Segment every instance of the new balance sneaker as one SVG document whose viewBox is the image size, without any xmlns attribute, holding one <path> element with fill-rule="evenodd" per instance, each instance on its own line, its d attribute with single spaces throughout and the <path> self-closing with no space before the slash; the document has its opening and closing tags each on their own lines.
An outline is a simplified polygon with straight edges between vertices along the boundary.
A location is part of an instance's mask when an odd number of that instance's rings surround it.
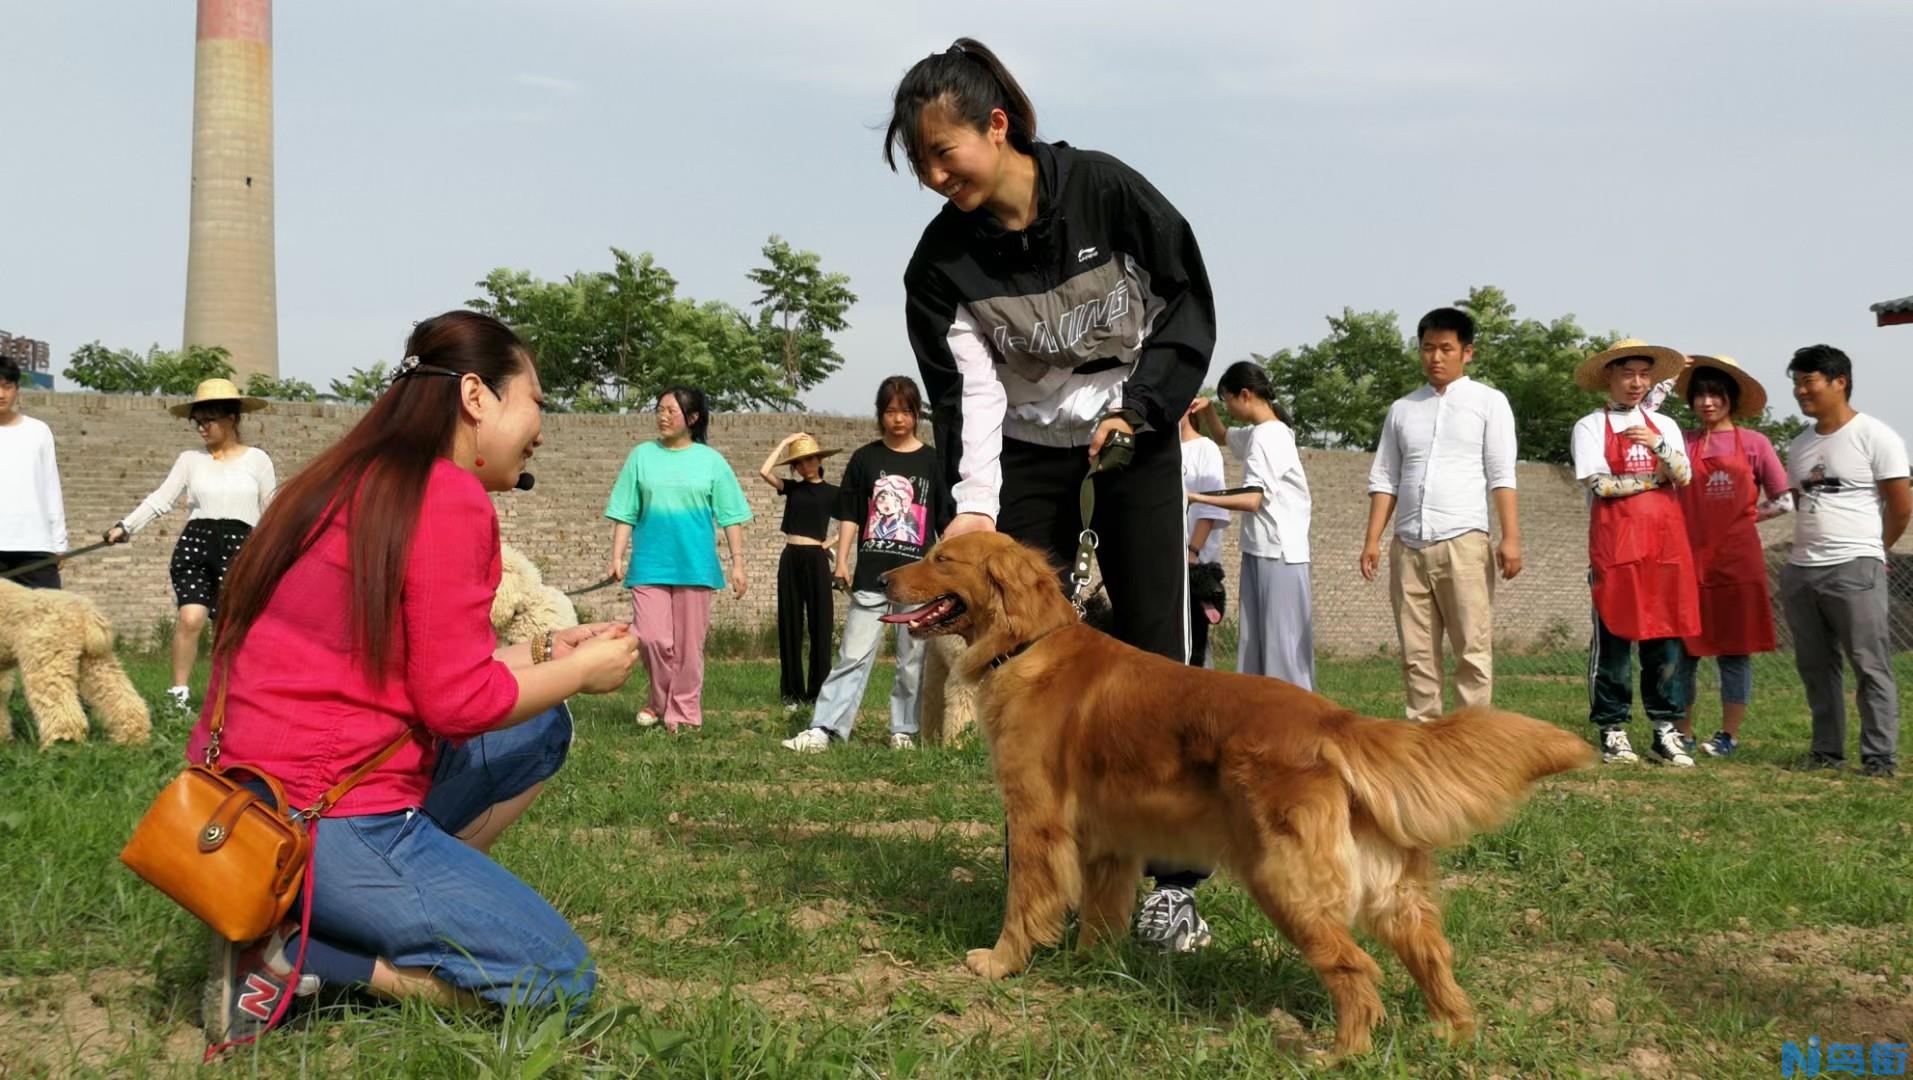
<svg viewBox="0 0 1913 1080">
<path fill-rule="evenodd" d="M 286 954 L 286 935 L 293 929 L 288 923 L 263 940 L 235 944 L 214 933 L 209 953 L 209 970 L 202 1001 L 202 1027 L 210 1046 L 260 1035 L 270 1027 L 285 995 L 290 992 L 296 1000 L 286 1007 L 288 1016 L 301 1000 L 317 993 L 320 984 L 316 975 L 301 973 L 296 985 L 292 985 L 292 966 Z"/>
<path fill-rule="evenodd" d="M 1888 759 L 1876 757 L 1864 760 L 1862 773 L 1865 777 L 1891 779 L 1896 777 L 1896 766 L 1894 762 Z"/>
<path fill-rule="evenodd" d="M 893 732 L 890 736 L 889 743 L 891 750 L 913 750 L 917 748 L 913 734 L 903 732 Z"/>
<path fill-rule="evenodd" d="M 188 686 L 178 685 L 169 688 L 166 692 L 172 707 L 176 714 L 185 717 L 192 717 L 196 716 L 190 705 L 190 690 Z"/>
<path fill-rule="evenodd" d="M 1169 953 L 1192 953 L 1210 944 L 1212 939 L 1210 928 L 1198 913 L 1193 891 L 1177 886 L 1157 888 L 1145 898 L 1138 912 L 1133 935 L 1139 943 Z"/>
<path fill-rule="evenodd" d="M 800 753 L 822 753 L 829 749 L 832 738 L 825 729 L 818 727 L 811 727 L 799 732 L 796 736 L 782 741 L 782 747 Z"/>
<path fill-rule="evenodd" d="M 1682 738 L 1672 723 L 1656 725 L 1651 743 L 1651 751 L 1665 763 L 1676 767 L 1691 768 L 1696 764 L 1683 744 Z"/>
<path fill-rule="evenodd" d="M 1611 727 L 1602 730 L 1602 759 L 1604 764 L 1626 764 L 1639 762 L 1638 756 L 1632 748 L 1625 729 L 1618 727 Z"/>
<path fill-rule="evenodd" d="M 1720 758 L 1730 757 L 1738 748 L 1738 740 L 1732 735 L 1723 730 L 1718 732 L 1710 739 L 1700 745 L 1700 749 L 1710 756 Z"/>
</svg>

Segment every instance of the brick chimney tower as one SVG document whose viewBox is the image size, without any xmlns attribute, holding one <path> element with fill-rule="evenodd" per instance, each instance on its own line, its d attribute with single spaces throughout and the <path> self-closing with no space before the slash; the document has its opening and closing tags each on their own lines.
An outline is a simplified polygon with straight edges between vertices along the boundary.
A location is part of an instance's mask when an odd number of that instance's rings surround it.
<svg viewBox="0 0 1913 1080">
<path fill-rule="evenodd" d="M 191 203 L 184 344 L 222 346 L 229 350 L 241 386 L 252 372 L 278 375 L 274 234 L 271 0 L 198 0 L 193 118 Z"/>
</svg>

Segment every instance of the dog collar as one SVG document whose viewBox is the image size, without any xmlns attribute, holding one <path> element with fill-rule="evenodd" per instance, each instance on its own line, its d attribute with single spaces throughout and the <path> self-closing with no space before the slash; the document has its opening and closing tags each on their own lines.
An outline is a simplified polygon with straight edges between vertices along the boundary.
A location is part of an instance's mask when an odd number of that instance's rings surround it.
<svg viewBox="0 0 1913 1080">
<path fill-rule="evenodd" d="M 996 670 L 1022 654 L 1060 627 L 1051 629 L 1036 637 L 1024 642 L 1007 652 L 997 656 L 988 662 L 988 667 L 992 670 Z"/>
</svg>

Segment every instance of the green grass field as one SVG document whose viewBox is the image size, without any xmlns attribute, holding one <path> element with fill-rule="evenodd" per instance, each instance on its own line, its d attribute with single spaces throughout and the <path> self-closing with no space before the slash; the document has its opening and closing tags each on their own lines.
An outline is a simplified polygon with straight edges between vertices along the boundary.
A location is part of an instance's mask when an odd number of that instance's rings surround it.
<svg viewBox="0 0 1913 1080">
<path fill-rule="evenodd" d="M 1000 815 L 983 747 L 896 753 L 882 746 L 887 667 L 873 679 L 857 741 L 842 751 L 802 758 L 777 746 L 795 722 L 775 709 L 775 662 L 713 662 L 703 732 L 675 738 L 631 724 L 641 688 L 577 703 L 578 736 L 567 768 L 497 850 L 498 858 L 567 913 L 593 948 L 603 980 L 594 1023 L 568 1034 L 539 1017 L 339 1005 L 226 1060 L 218 1075 L 509 1076 L 555 1075 L 784 1076 L 1268 1076 L 1318 1072 L 1334 1024 L 1322 986 L 1237 886 L 1219 879 L 1200 892 L 1216 943 L 1198 956 L 1168 959 L 1121 946 L 1094 952 L 1044 951 L 1020 979 L 985 985 L 962 970 L 963 950 L 994 940 L 1003 891 Z M 1792 680 L 1764 677 L 1738 758 L 1679 772 L 1650 765 L 1590 770 L 1547 782 L 1510 825 L 1442 858 L 1458 975 L 1481 1011 L 1482 1035 L 1461 1049 L 1438 1042 L 1401 965 L 1379 950 L 1388 1015 L 1372 1055 L 1337 1067 L 1346 1076 L 1777 1076 L 1782 1041 L 1908 1042 L 1913 1024 L 1913 782 L 1794 774 L 1784 768 L 1806 745 L 1804 701 Z M 0 1075 L 163 1075 L 196 1071 L 202 1044 L 195 1022 L 205 931 L 115 861 L 133 821 L 179 765 L 186 724 L 162 718 L 150 747 L 0 745 Z M 1497 703 L 1581 730 L 1586 700 L 1570 656 L 1553 665 L 1504 664 Z M 1324 663 L 1324 692 L 1377 716 L 1399 710 L 1399 676 L 1387 660 Z M 128 655 L 134 681 L 155 701 L 168 680 L 157 656 Z M 24 702 L 14 697 L 15 732 L 24 734 Z"/>
</svg>

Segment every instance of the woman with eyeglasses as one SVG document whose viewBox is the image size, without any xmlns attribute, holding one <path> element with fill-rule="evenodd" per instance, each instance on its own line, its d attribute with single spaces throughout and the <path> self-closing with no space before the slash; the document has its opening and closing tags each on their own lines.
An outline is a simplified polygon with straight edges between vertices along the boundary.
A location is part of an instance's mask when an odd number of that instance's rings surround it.
<svg viewBox="0 0 1913 1080">
<path fill-rule="evenodd" d="M 272 461 L 265 452 L 242 441 L 241 415 L 266 407 L 262 399 L 246 396 L 229 379 L 215 378 L 199 383 L 192 401 L 170 407 L 169 412 L 189 420 L 204 445 L 181 453 L 164 482 L 105 535 L 108 541 L 124 542 L 154 520 L 170 512 L 183 492 L 187 495 L 189 515 L 170 560 L 170 575 L 179 610 L 172 645 L 173 683 L 168 692 L 179 715 L 194 716 L 188 684 L 197 655 L 201 633 L 218 606 L 221 584 L 241 545 L 258 521 L 278 484 Z"/>
</svg>

